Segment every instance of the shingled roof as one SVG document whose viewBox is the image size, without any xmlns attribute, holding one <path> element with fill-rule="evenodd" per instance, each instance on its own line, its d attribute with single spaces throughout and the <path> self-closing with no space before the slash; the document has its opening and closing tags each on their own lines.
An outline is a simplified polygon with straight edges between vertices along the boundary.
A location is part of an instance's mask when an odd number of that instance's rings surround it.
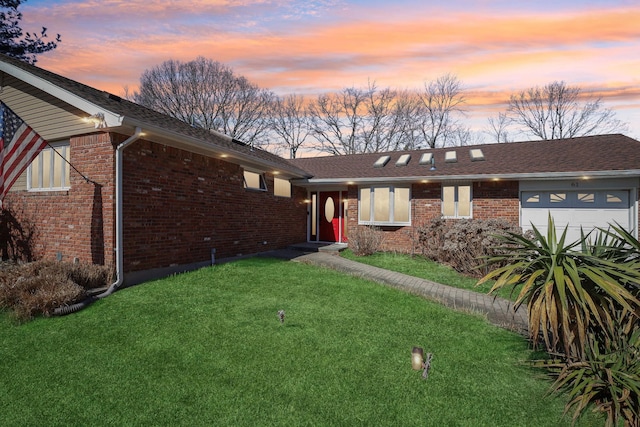
<svg viewBox="0 0 640 427">
<path fill-rule="evenodd" d="M 140 126 L 149 135 L 161 136 L 163 143 L 171 143 L 171 141 L 186 140 L 201 150 L 219 151 L 239 161 L 244 161 L 259 166 L 274 168 L 297 177 L 309 176 L 308 174 L 295 165 L 280 157 L 263 150 L 246 145 L 218 132 L 210 132 L 203 129 L 194 127 L 178 119 L 168 116 L 104 91 L 99 90 L 19 60 L 0 54 L 0 70 L 8 73 L 19 79 L 28 78 L 28 83 L 34 85 L 42 90 L 47 91 L 53 86 L 58 96 L 68 94 L 70 99 L 74 96 L 111 113 L 118 118 L 120 126 L 104 129 L 123 132 L 125 128 Z"/>
<path fill-rule="evenodd" d="M 441 180 L 526 179 L 550 179 L 555 178 L 640 176 L 640 142 L 620 134 L 611 134 L 567 139 L 479 145 L 423 150 L 294 159 L 292 163 L 313 175 L 307 183 L 332 183 L 392 181 Z M 411 156 L 406 166 L 396 165 L 402 155 Z M 382 156 L 389 156 L 389 160 L 381 167 L 373 166 Z M 429 158 L 429 153 L 435 160 L 435 171 L 429 161 L 419 162 Z M 481 150 L 473 153 L 482 155 L 483 159 L 472 158 L 470 150 Z M 455 161 L 447 161 L 445 156 L 455 153 Z"/>
</svg>

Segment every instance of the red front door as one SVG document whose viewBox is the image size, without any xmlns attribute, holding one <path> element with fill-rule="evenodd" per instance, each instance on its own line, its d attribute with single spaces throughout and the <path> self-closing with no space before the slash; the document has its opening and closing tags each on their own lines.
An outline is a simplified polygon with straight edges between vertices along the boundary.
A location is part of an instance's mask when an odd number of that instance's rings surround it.
<svg viewBox="0 0 640 427">
<path fill-rule="evenodd" d="M 319 241 L 336 242 L 340 241 L 341 209 L 340 192 L 320 192 L 318 211 L 319 225 Z"/>
</svg>

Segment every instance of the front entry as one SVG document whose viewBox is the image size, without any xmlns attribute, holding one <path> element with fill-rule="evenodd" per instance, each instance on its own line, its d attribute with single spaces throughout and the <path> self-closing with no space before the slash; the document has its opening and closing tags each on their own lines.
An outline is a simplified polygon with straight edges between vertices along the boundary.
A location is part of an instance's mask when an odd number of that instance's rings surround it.
<svg viewBox="0 0 640 427">
<path fill-rule="evenodd" d="M 346 192 L 334 191 L 329 192 L 319 192 L 316 198 L 312 197 L 319 202 L 313 204 L 312 209 L 315 213 L 312 217 L 312 222 L 317 221 L 317 227 L 318 231 L 317 240 L 324 242 L 346 242 L 345 225 L 345 206 Z M 315 228 L 312 223 L 312 230 Z M 314 234 L 312 231 L 312 239 Z"/>
</svg>

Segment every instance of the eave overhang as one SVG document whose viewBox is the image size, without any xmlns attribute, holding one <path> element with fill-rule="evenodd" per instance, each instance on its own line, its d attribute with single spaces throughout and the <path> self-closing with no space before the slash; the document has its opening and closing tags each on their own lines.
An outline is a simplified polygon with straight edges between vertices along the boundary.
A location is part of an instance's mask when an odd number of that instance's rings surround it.
<svg viewBox="0 0 640 427">
<path fill-rule="evenodd" d="M 398 177 L 341 178 L 331 178 L 323 179 L 319 178 L 301 179 L 292 181 L 297 185 L 305 187 L 320 187 L 336 185 L 370 185 L 396 183 L 400 184 L 434 182 L 461 181 L 475 182 L 478 181 L 519 181 L 540 180 L 603 179 L 631 177 L 640 177 L 640 169 L 632 170 L 606 171 L 579 171 L 550 173 L 546 172 L 526 173 L 484 174 L 460 175 L 429 175 Z"/>
<path fill-rule="evenodd" d="M 104 127 L 117 127 L 122 125 L 124 117 L 123 116 L 103 108 L 75 94 L 52 83 L 43 78 L 30 73 L 27 71 L 14 65 L 0 61 L 0 71 L 4 72 L 69 104 L 85 112 L 90 116 L 100 116 L 103 120 Z"/>
</svg>

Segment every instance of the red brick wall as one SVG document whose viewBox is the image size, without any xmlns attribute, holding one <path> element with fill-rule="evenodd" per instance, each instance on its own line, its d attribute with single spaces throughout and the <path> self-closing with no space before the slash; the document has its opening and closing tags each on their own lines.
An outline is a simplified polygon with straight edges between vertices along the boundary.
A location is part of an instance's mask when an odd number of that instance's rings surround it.
<svg viewBox="0 0 640 427">
<path fill-rule="evenodd" d="M 473 185 L 473 217 L 479 219 L 486 219 L 495 218 L 504 219 L 512 223 L 517 226 L 519 225 L 519 185 L 517 181 L 489 181 L 487 182 L 475 182 Z"/>
<path fill-rule="evenodd" d="M 291 199 L 273 195 L 273 175 L 266 174 L 268 192 L 245 190 L 243 186 L 243 172 L 241 167 L 227 162 L 140 140 L 127 147 L 124 152 L 124 272 L 132 272 L 207 261 L 211 259 L 211 249 L 215 247 L 217 259 L 262 252 L 306 241 L 306 190 L 293 186 Z M 115 147 L 127 137 L 104 132 L 70 139 L 70 161 L 80 172 L 96 183 L 87 182 L 72 168 L 69 191 L 43 192 L 11 191 L 4 204 L 11 209 L 23 224 L 33 224 L 37 232 L 34 247 L 37 258 L 55 259 L 59 253 L 66 262 L 77 258 L 82 262 L 115 265 L 115 189 Z"/>
<path fill-rule="evenodd" d="M 114 258 L 113 186 L 114 158 L 110 135 L 106 133 L 94 134 L 71 138 L 70 143 L 70 163 L 93 182 L 87 182 L 71 167 L 70 172 L 70 189 L 66 191 L 40 191 L 28 192 L 25 188 L 10 192 L 5 200 L 5 206 L 15 213 L 18 220 L 25 226 L 33 226 L 36 231 L 33 248 L 36 258 L 56 259 L 60 255 L 64 261 L 71 261 L 77 257 L 80 261 L 104 265 L 113 265 Z"/>
<path fill-rule="evenodd" d="M 125 271 L 137 271 L 211 260 L 211 248 L 216 248 L 216 259 L 256 253 L 284 247 L 290 244 L 306 241 L 306 190 L 294 186 L 292 199 L 273 195 L 273 175 L 266 175 L 268 191 L 264 192 L 244 189 L 242 167 L 220 160 L 145 141 L 138 141 L 124 150 L 124 223 L 124 249 Z"/>
<path fill-rule="evenodd" d="M 431 220 L 441 216 L 441 183 L 421 183 L 412 185 L 411 190 L 412 199 L 411 206 L 412 226 L 386 227 L 381 227 L 385 234 L 382 250 L 409 253 L 416 249 L 417 236 L 417 229 Z M 519 186 L 517 181 L 498 181 L 496 182 L 477 182 L 473 184 L 473 217 L 478 219 L 501 218 L 509 221 L 516 225 L 519 225 Z M 358 217 L 357 206 L 358 190 L 357 186 L 349 186 L 349 229 L 353 229 L 358 226 Z"/>
</svg>

